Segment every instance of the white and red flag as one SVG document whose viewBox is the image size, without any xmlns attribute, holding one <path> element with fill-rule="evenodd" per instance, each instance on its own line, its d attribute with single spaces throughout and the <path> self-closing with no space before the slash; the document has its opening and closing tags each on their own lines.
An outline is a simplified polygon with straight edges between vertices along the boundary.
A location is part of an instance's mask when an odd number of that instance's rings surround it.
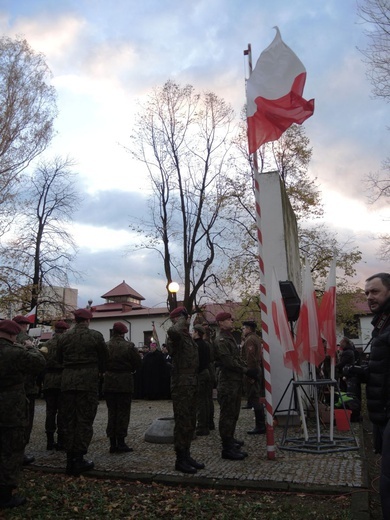
<svg viewBox="0 0 390 520">
<path fill-rule="evenodd" d="M 323 344 L 319 326 L 318 315 L 318 306 L 312 278 L 310 266 L 308 260 L 306 260 L 304 272 L 302 292 L 300 314 L 297 323 L 297 328 L 296 332 L 295 345 L 300 366 L 305 361 L 318 366 L 324 360 L 325 356 Z"/>
<path fill-rule="evenodd" d="M 330 266 L 330 268 L 326 288 L 321 301 L 319 309 L 319 321 L 321 333 L 327 343 L 327 354 L 331 356 L 332 358 L 336 356 L 337 341 L 336 332 L 336 258 L 334 257 Z"/>
<path fill-rule="evenodd" d="M 301 124 L 314 113 L 314 99 L 307 101 L 302 97 L 306 79 L 306 69 L 298 57 L 282 40 L 279 29 L 275 26 L 276 32 L 274 40 L 261 54 L 254 69 L 247 82 L 247 114 L 249 154 L 255 153 L 262 144 L 276 140 L 294 123 Z"/>
<path fill-rule="evenodd" d="M 302 372 L 299 365 L 297 356 L 294 345 L 292 332 L 288 321 L 286 309 L 283 300 L 279 283 L 276 276 L 275 270 L 273 268 L 272 283 L 272 316 L 276 335 L 283 350 L 283 357 L 284 365 L 288 368 L 301 375 Z"/>
<path fill-rule="evenodd" d="M 25 315 L 25 318 L 28 319 L 31 324 L 34 324 L 35 322 L 37 310 L 37 306 L 34 307 L 34 308 L 30 310 L 30 312 Z"/>
</svg>

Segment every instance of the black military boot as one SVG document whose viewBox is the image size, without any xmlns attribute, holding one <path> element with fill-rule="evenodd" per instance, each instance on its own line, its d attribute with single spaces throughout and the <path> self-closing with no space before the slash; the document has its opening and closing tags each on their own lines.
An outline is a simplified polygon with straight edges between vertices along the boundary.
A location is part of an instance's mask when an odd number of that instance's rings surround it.
<svg viewBox="0 0 390 520">
<path fill-rule="evenodd" d="M 11 486 L 0 486 L 0 509 L 12 508 L 20 506 L 26 503 L 26 498 L 19 495 L 12 495 L 12 490 Z"/>
<path fill-rule="evenodd" d="M 197 472 L 197 469 L 188 462 L 186 458 L 186 454 L 185 450 L 177 450 L 176 453 L 176 457 L 175 470 L 183 472 L 183 473 L 194 474 Z"/>
<path fill-rule="evenodd" d="M 109 451 L 111 453 L 115 453 L 117 450 L 117 438 L 115 437 L 111 437 L 109 438 L 110 442 L 110 446 Z"/>
<path fill-rule="evenodd" d="M 91 461 L 84 459 L 82 454 L 76 454 L 73 460 L 72 471 L 71 475 L 75 476 L 79 476 L 81 473 L 92 470 L 94 468 L 94 464 L 93 461 Z"/>
<path fill-rule="evenodd" d="M 265 417 L 264 409 L 258 409 L 260 410 L 255 410 L 255 427 L 253 430 L 247 431 L 247 434 L 252 434 L 250 435 L 257 434 L 265 434 L 266 432 Z"/>
<path fill-rule="evenodd" d="M 205 464 L 197 462 L 196 460 L 192 458 L 190 454 L 190 450 L 186 450 L 186 460 L 189 464 L 189 465 L 193 467 L 197 470 L 203 469 L 205 468 Z"/>
<path fill-rule="evenodd" d="M 67 453 L 67 457 L 66 474 L 69 475 L 73 475 L 73 469 L 75 461 L 75 455 L 72 453 Z"/>
<path fill-rule="evenodd" d="M 34 462 L 35 461 L 35 457 L 32 455 L 24 454 L 23 459 L 23 465 L 28 465 Z"/>
<path fill-rule="evenodd" d="M 133 448 L 129 447 L 125 442 L 124 437 L 117 437 L 117 446 L 116 451 L 119 452 L 132 452 L 133 450 Z"/>
<path fill-rule="evenodd" d="M 234 444 L 233 441 L 225 441 L 224 443 L 223 441 L 222 452 L 222 459 L 237 460 L 242 460 L 248 455 L 241 452 L 240 452 Z"/>
<path fill-rule="evenodd" d="M 55 449 L 58 451 L 64 451 L 65 449 L 63 438 L 63 436 L 62 434 L 58 434 L 57 438 L 57 442 L 55 445 Z"/>
<path fill-rule="evenodd" d="M 54 433 L 52 432 L 46 432 L 47 442 L 46 450 L 54 450 L 54 449 L 56 446 L 54 440 Z"/>
</svg>

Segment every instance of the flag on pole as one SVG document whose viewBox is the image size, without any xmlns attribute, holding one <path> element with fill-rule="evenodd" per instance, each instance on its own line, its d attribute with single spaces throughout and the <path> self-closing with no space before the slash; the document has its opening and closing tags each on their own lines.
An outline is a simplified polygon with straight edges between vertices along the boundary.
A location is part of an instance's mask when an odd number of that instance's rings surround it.
<svg viewBox="0 0 390 520">
<path fill-rule="evenodd" d="M 295 350 L 292 333 L 288 321 L 287 314 L 280 289 L 280 286 L 277 280 L 275 269 L 273 269 L 271 290 L 272 294 L 272 314 L 275 331 L 277 337 L 283 350 L 283 355 L 284 365 L 288 368 L 300 374 L 302 373 L 298 362 L 298 358 Z"/>
<path fill-rule="evenodd" d="M 247 82 L 247 114 L 249 154 L 254 153 L 264 143 L 276 140 L 294 123 L 301 124 L 314 113 L 314 99 L 307 101 L 302 97 L 306 79 L 306 69 L 294 52 L 283 42 L 278 27 L 275 27 L 276 33 L 274 40 L 261 54 L 254 69 Z"/>
<path fill-rule="evenodd" d="M 158 348 L 160 348 L 160 345 L 157 333 L 155 326 L 155 322 L 153 320 L 152 323 L 152 332 L 154 341 L 157 345 Z"/>
<path fill-rule="evenodd" d="M 319 310 L 319 318 L 320 330 L 327 343 L 327 353 L 332 358 L 336 356 L 337 339 L 336 338 L 336 258 L 334 257 L 331 263 L 327 282 L 326 289 L 322 298 Z"/>
<path fill-rule="evenodd" d="M 311 274 L 310 266 L 307 257 L 306 260 L 303 281 L 301 304 L 300 314 L 297 323 L 297 327 L 295 345 L 300 365 L 306 361 L 317 366 L 324 360 L 325 356 L 324 349 L 320 332 L 318 317 L 318 305 Z"/>
<path fill-rule="evenodd" d="M 37 307 L 36 305 L 34 308 L 30 310 L 30 312 L 25 315 L 25 318 L 27 318 L 31 324 L 34 324 L 36 319 Z"/>
</svg>

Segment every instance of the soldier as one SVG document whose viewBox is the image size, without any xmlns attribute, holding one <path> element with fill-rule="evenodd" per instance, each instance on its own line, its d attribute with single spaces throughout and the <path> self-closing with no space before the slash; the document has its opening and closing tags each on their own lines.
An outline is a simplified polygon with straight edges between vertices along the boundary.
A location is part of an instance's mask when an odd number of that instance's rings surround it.
<svg viewBox="0 0 390 520">
<path fill-rule="evenodd" d="M 249 372 L 240 356 L 238 347 L 232 333 L 234 321 L 231 314 L 227 312 L 219 312 L 216 317 L 217 324 L 219 328 L 219 334 L 215 341 L 217 360 L 219 363 L 220 369 L 217 389 L 220 408 L 219 431 L 222 443 L 222 458 L 233 460 L 242 460 L 247 456 L 246 452 L 239 450 L 244 443 L 233 438 L 240 411 L 243 382 L 243 375 L 247 374 L 253 377 L 253 373 Z"/>
<path fill-rule="evenodd" d="M 215 412 L 214 407 L 214 388 L 216 388 L 216 384 L 217 378 L 216 379 L 215 356 L 215 351 L 213 334 L 207 321 L 203 321 L 202 326 L 205 331 L 203 338 L 208 346 L 209 350 L 210 361 L 209 368 L 210 377 L 209 394 L 209 423 L 208 430 L 215 430 L 214 416 Z"/>
<path fill-rule="evenodd" d="M 62 422 L 63 417 L 60 411 L 61 385 L 63 366 L 57 360 L 57 344 L 59 336 L 69 329 L 69 324 L 62 320 L 58 320 L 55 325 L 55 331 L 52 338 L 42 345 L 40 350 L 44 355 L 46 359 L 46 367 L 43 385 L 43 392 L 46 403 L 46 411 L 45 428 L 47 440 L 47 450 L 55 450 L 60 451 L 64 449 L 64 428 Z M 57 430 L 57 443 L 53 438 Z"/>
<path fill-rule="evenodd" d="M 74 327 L 59 337 L 57 345 L 57 361 L 64 366 L 62 377 L 61 388 L 61 411 L 64 428 L 64 444 L 67 455 L 66 473 L 71 475 L 78 476 L 83 472 L 93 469 L 95 463 L 84 459 L 83 455 L 87 453 L 93 434 L 93 423 L 96 415 L 98 403 L 98 389 L 99 373 L 104 373 L 108 358 L 108 350 L 102 334 L 97 331 L 89 329 L 90 321 L 93 316 L 91 311 L 85 308 L 74 311 L 76 323 Z"/>
<path fill-rule="evenodd" d="M 29 443 L 32 430 L 35 412 L 35 402 L 38 395 L 37 374 L 26 374 L 25 381 L 25 390 L 27 399 L 28 411 L 28 420 L 26 424 L 26 445 Z M 17 323 L 21 329 L 17 337 L 16 342 L 24 346 L 33 347 L 34 343 L 32 338 L 27 333 L 28 326 L 31 324 L 28 318 L 22 315 L 18 315 L 13 318 L 13 321 Z M 35 456 L 24 453 L 23 464 L 26 465 L 30 464 L 35 461 Z"/>
<path fill-rule="evenodd" d="M 249 407 L 254 409 L 255 421 L 255 428 L 247 432 L 249 434 L 263 434 L 266 432 L 264 407 L 262 403 L 260 403 L 261 389 L 262 342 L 260 338 L 256 333 L 257 324 L 253 321 L 243 321 L 243 336 L 244 340 L 243 347 L 243 353 L 244 359 L 248 368 L 253 370 L 257 377 L 253 379 L 248 378 L 248 391 L 247 398 Z"/>
<path fill-rule="evenodd" d="M 132 397 L 134 390 L 134 382 L 133 373 L 141 367 L 142 360 L 138 350 L 133 343 L 125 340 L 124 336 L 128 331 L 127 325 L 117 321 L 113 326 L 113 336 L 107 344 L 109 356 L 106 372 L 104 378 L 104 393 L 108 410 L 108 420 L 106 432 L 110 440 L 109 453 L 131 452 L 134 450 L 125 443 L 129 425 Z"/>
<path fill-rule="evenodd" d="M 210 352 L 208 344 L 203 339 L 205 332 L 204 328 L 199 324 L 193 326 L 193 334 L 192 336 L 198 348 L 199 358 L 198 393 L 197 402 L 197 418 L 196 435 L 201 436 L 206 436 L 210 434 L 209 426 L 210 422 L 209 390 L 211 385 L 211 381 L 209 368 L 210 362 Z"/>
<path fill-rule="evenodd" d="M 168 349 L 172 358 L 171 391 L 175 424 L 174 429 L 174 446 L 176 454 L 175 469 L 184 473 L 196 473 L 198 469 L 206 467 L 191 457 L 190 450 L 191 442 L 193 438 L 196 424 L 196 415 L 197 393 L 199 359 L 197 347 L 189 332 L 189 318 L 187 310 L 183 307 L 179 307 L 170 312 L 170 318 L 173 324 L 168 330 Z"/>
<path fill-rule="evenodd" d="M 22 469 L 26 430 L 26 397 L 24 383 L 26 374 L 37 375 L 45 368 L 45 360 L 42 354 L 36 349 L 28 345 L 22 346 L 15 343 L 18 334 L 21 330 L 18 324 L 11 320 L 1 320 L 0 325 L 0 458 L 1 462 L 0 473 L 0 508 L 11 508 L 19 506 L 27 502 L 24 497 L 17 495 L 12 495 L 12 490 L 17 488 L 21 469 Z"/>
</svg>

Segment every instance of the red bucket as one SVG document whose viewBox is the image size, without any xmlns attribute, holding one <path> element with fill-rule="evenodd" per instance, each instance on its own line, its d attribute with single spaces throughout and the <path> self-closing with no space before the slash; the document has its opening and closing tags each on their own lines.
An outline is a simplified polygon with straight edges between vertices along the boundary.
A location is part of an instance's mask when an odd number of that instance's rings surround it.
<svg viewBox="0 0 390 520">
<path fill-rule="evenodd" d="M 346 431 L 350 430 L 350 421 L 352 412 L 351 410 L 339 409 L 335 409 L 334 414 L 336 422 L 336 428 L 340 431 Z"/>
</svg>

